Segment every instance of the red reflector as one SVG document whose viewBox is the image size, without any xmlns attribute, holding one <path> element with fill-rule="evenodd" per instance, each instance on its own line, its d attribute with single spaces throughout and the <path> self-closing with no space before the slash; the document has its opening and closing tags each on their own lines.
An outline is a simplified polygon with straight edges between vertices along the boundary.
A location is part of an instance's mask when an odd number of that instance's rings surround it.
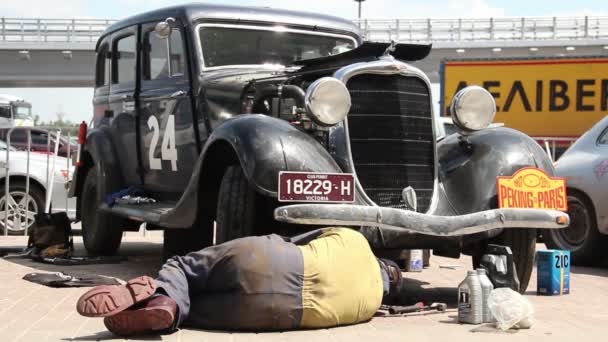
<svg viewBox="0 0 608 342">
<path fill-rule="evenodd" d="M 80 125 L 78 135 L 78 143 L 82 145 L 86 143 L 87 127 L 87 125 L 85 121 L 81 121 L 83 122 Z"/>
</svg>

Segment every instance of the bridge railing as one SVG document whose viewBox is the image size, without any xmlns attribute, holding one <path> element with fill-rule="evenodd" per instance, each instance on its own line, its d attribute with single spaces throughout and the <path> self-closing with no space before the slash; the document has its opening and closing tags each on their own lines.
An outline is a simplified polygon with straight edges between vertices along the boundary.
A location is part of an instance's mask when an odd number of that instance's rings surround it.
<svg viewBox="0 0 608 342">
<path fill-rule="evenodd" d="M 586 16 L 584 17 L 532 17 L 510 18 L 466 18 L 444 19 L 369 19 L 355 20 L 367 39 L 379 41 L 439 42 L 529 40 L 561 40 L 604 39 L 608 38 L 608 16 Z M 111 25 L 116 20 L 106 19 L 49 19 L 27 18 L 0 18 L 0 42 L 28 42 L 35 43 L 58 42 L 95 42 L 107 26 Z"/>
<path fill-rule="evenodd" d="M 94 19 L 40 19 L 18 18 L 0 18 L 0 42 L 17 42 L 40 43 L 65 42 L 72 42 L 76 43 L 81 42 L 85 43 L 95 42 L 104 30 L 116 20 Z"/>
<path fill-rule="evenodd" d="M 355 20 L 368 40 L 383 41 L 392 40 L 399 41 L 424 42 L 487 41 L 524 40 L 571 40 L 608 38 L 608 16 L 596 17 L 587 16 L 583 17 L 532 17 L 510 18 L 466 18 L 444 19 L 394 19 L 390 20 L 370 19 Z"/>
</svg>

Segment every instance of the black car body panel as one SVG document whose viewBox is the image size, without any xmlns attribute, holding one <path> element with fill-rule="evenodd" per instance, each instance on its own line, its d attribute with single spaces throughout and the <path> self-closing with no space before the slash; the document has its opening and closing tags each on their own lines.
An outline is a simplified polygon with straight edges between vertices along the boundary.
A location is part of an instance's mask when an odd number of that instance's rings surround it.
<svg viewBox="0 0 608 342">
<path fill-rule="evenodd" d="M 353 173 L 356 180 L 356 205 L 410 210 L 402 195 L 403 187 L 412 186 L 418 195 L 417 210 L 428 215 L 453 216 L 479 212 L 494 207 L 497 176 L 507 176 L 524 166 L 540 167 L 552 174 L 552 165 L 540 147 L 526 135 L 510 129 L 486 129 L 465 137 L 457 134 L 436 142 L 429 79 L 418 69 L 403 62 L 419 60 L 429 55 L 430 45 L 374 43 L 363 43 L 356 26 L 351 21 L 323 15 L 262 8 L 193 4 L 156 10 L 123 20 L 109 27 L 98 42 L 93 124 L 70 190 L 70 195 L 79 196 L 87 169 L 97 167 L 98 182 L 105 195 L 130 186 L 141 187 L 159 202 L 153 205 L 102 207 L 104 211 L 136 221 L 144 221 L 161 228 L 192 228 L 200 215 L 214 218 L 220 183 L 227 167 L 239 164 L 251 186 L 265 201 L 277 205 L 278 174 L 282 171 L 337 173 Z M 197 31 L 201 25 L 226 26 L 263 31 L 290 32 L 328 38 L 345 44 L 332 45 L 310 58 L 288 56 L 294 61 L 287 66 L 249 65 L 226 65 L 204 67 L 204 48 Z M 306 114 L 305 90 L 320 77 L 333 77 L 343 82 L 353 102 L 346 119 L 330 128 L 314 124 Z M 370 230 L 370 240 L 379 249 L 457 247 L 499 234 L 498 229 L 462 237 L 441 237 L 410 234 L 387 240 Z M 172 23 L 168 40 L 160 42 L 154 32 L 155 23 Z M 343 46 L 350 51 L 335 49 Z"/>
</svg>

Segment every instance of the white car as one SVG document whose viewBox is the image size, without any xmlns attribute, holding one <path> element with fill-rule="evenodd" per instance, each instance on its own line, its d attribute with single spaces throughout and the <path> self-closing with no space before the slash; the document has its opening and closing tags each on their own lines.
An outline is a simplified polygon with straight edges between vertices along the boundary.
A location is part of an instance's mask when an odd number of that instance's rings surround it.
<svg viewBox="0 0 608 342">
<path fill-rule="evenodd" d="M 44 212 L 45 205 L 47 184 L 47 166 L 50 173 L 53 156 L 36 153 L 30 153 L 30 163 L 29 167 L 30 181 L 29 196 L 26 196 L 27 152 L 18 151 L 11 147 L 9 152 L 5 142 L 0 140 L 0 233 L 5 234 L 5 228 L 8 228 L 8 234 L 24 234 L 26 226 L 30 229 L 34 223 L 34 214 Z M 74 199 L 67 200 L 66 184 L 70 181 L 73 171 L 73 167 L 66 158 L 57 156 L 53 189 L 51 198 L 52 212 L 67 211 L 69 217 L 75 217 L 75 203 Z M 9 183 L 9 193 L 8 208 L 6 208 L 6 165 L 7 151 L 9 155 L 8 167 L 10 176 Z M 8 221 L 4 222 L 8 215 Z"/>
</svg>

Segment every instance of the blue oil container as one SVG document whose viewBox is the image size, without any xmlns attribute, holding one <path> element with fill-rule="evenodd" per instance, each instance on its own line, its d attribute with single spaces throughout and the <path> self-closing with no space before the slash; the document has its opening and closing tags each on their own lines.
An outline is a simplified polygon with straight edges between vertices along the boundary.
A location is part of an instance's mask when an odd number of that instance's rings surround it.
<svg viewBox="0 0 608 342">
<path fill-rule="evenodd" d="M 570 251 L 564 250 L 544 250 L 540 251 L 537 251 L 536 260 L 537 258 L 537 295 L 557 295 L 568 294 L 570 291 Z"/>
</svg>

